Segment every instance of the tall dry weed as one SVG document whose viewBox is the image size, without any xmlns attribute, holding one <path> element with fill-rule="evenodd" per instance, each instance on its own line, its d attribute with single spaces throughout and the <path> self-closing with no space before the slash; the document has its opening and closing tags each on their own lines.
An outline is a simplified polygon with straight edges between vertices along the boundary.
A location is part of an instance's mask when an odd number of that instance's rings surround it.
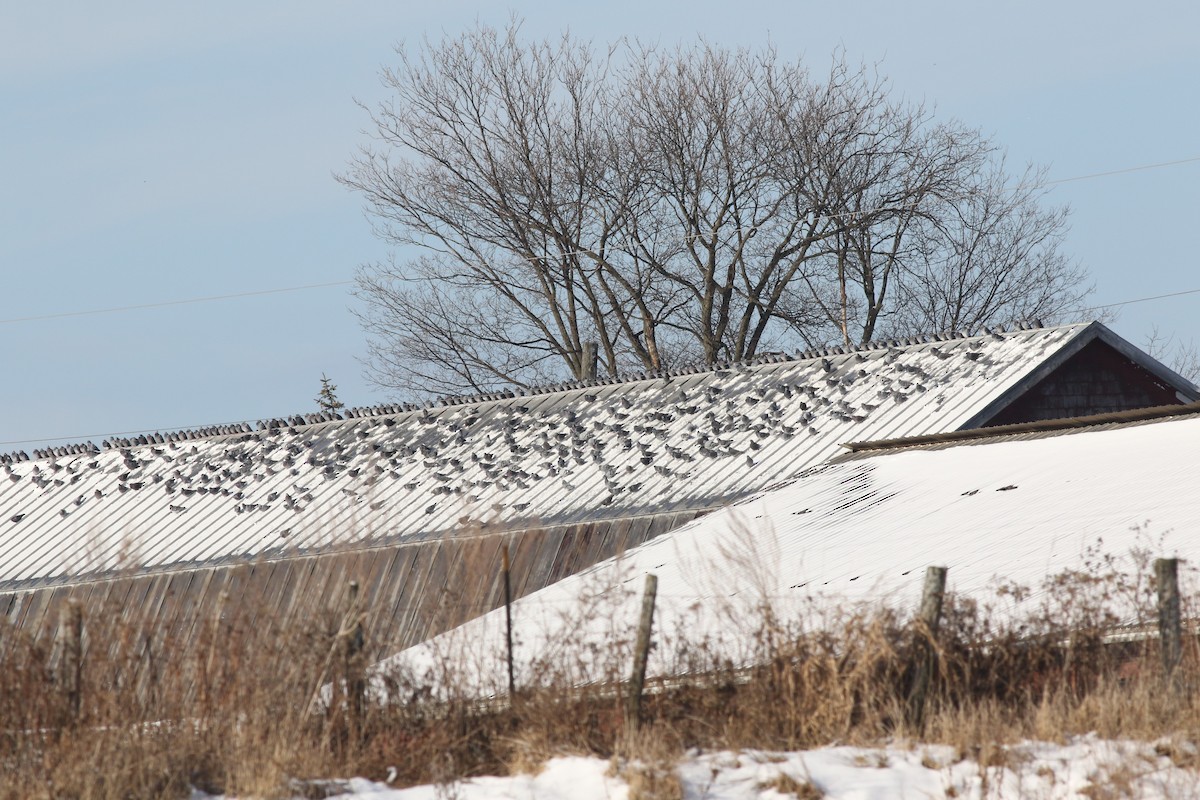
<svg viewBox="0 0 1200 800">
<path fill-rule="evenodd" d="M 185 626 L 152 624 L 129 608 L 86 608 L 78 711 L 65 695 L 63 642 L 5 628 L 0 638 L 0 798 L 69 798 L 186 797 L 191 788 L 264 797 L 290 797 L 304 781 L 353 775 L 451 787 L 464 776 L 534 770 L 553 755 L 583 752 L 643 765 L 638 792 L 648 797 L 672 796 L 673 759 L 690 747 L 792 749 L 833 743 L 874 743 L 899 737 L 949 743 L 984 762 L 1002 757 L 1002 744 L 1024 738 L 1056 739 L 1093 730 L 1104 737 L 1181 740 L 1181 753 L 1200 726 L 1200 661 L 1194 636 L 1188 637 L 1177 691 L 1164 682 L 1153 631 L 1153 593 L 1146 589 L 1148 570 L 1125 572 L 1097 552 L 1094 563 L 1031 588 L 1004 586 L 987 598 L 948 597 L 933 647 L 935 672 L 922 726 L 911 725 L 905 713 L 918 638 L 910 611 L 885 607 L 809 611 L 777 607 L 767 590 L 740 597 L 717 630 L 666 621 L 655 632 L 655 645 L 662 676 L 647 682 L 641 731 L 632 736 L 623 723 L 623 694 L 635 630 L 622 609 L 629 608 L 628 580 L 589 584 L 579 602 L 545 610 L 555 624 L 521 629 L 516 695 L 508 697 L 501 640 L 446 639 L 419 670 L 395 661 L 366 678 L 365 652 L 390 632 L 372 630 L 372 608 L 362 608 L 362 627 L 348 626 L 345 603 L 286 626 L 261 608 L 224 605 L 207 621 Z M 347 650 L 347 631 L 366 639 Z"/>
</svg>

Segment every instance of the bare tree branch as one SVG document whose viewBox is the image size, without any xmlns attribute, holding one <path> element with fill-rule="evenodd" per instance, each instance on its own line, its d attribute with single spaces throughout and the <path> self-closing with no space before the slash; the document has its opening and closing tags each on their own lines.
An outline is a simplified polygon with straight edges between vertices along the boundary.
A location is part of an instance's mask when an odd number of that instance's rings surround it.
<svg viewBox="0 0 1200 800">
<path fill-rule="evenodd" d="M 1032 315 L 1055 317 L 1080 303 L 1084 273 L 1060 253 L 1067 212 L 1043 207 L 1035 170 L 1012 188 L 998 149 L 976 131 L 891 98 L 885 79 L 835 57 L 827 74 L 815 79 L 802 64 L 784 61 L 772 50 L 728 50 L 704 43 L 668 50 L 619 44 L 601 51 L 569 37 L 529 43 L 515 22 L 502 32 L 488 27 L 398 52 L 398 65 L 381 73 L 391 99 L 369 111 L 375 135 L 338 179 L 363 195 L 376 232 L 405 256 L 359 271 L 360 318 L 370 338 L 370 372 L 378 384 L 415 393 L 492 390 L 584 375 L 583 344 L 598 342 L 602 373 L 752 357 L 757 352 L 833 342 L 862 343 L 881 333 L 966 327 Z"/>
</svg>

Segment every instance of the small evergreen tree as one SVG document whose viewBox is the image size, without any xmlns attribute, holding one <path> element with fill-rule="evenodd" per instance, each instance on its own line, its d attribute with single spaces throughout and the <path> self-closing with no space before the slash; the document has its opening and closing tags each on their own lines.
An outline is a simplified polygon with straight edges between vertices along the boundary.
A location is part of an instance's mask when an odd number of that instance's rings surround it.
<svg viewBox="0 0 1200 800">
<path fill-rule="evenodd" d="M 321 389 L 316 399 L 321 413 L 334 413 L 345 406 L 336 396 L 336 387 L 326 375 L 322 372 L 321 383 Z"/>
</svg>

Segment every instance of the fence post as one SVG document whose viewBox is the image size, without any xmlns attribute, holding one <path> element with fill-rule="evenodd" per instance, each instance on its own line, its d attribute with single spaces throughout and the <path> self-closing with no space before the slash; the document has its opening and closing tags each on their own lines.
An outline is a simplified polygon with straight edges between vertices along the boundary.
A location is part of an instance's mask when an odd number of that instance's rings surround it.
<svg viewBox="0 0 1200 800">
<path fill-rule="evenodd" d="M 923 726 L 926 700 L 934 669 L 934 642 L 939 626 L 943 603 L 947 571 L 946 567 L 929 566 L 926 573 L 914 645 L 914 676 L 908 704 L 908 722 L 918 729 Z"/>
<path fill-rule="evenodd" d="M 1162 663 L 1165 680 L 1172 689 L 1178 688 L 1176 670 L 1181 660 L 1182 650 L 1181 611 L 1178 584 L 1178 559 L 1157 559 L 1154 564 L 1158 595 L 1158 616 Z"/>
<path fill-rule="evenodd" d="M 511 606 L 511 589 L 509 547 L 505 542 L 502 553 L 503 583 L 506 629 L 506 652 L 509 701 L 511 707 L 515 700 L 515 686 Z"/>
<path fill-rule="evenodd" d="M 61 662 L 59 666 L 59 675 L 60 687 L 65 697 L 68 716 L 70 724 L 78 722 L 81 711 L 82 677 L 82 649 L 83 615 L 82 607 L 79 601 L 73 597 L 68 599 L 60 611 L 59 634 L 61 645 Z"/>
<path fill-rule="evenodd" d="M 653 574 L 647 574 L 646 578 L 630 683 L 626 709 L 626 729 L 631 734 L 637 733 L 640 727 L 642 694 L 651 640 L 651 633 L 658 578 Z"/>
</svg>

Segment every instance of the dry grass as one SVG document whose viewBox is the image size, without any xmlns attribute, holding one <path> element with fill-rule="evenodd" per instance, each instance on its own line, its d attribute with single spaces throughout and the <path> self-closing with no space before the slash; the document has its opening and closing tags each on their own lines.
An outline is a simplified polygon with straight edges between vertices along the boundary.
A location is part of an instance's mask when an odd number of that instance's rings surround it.
<svg viewBox="0 0 1200 800">
<path fill-rule="evenodd" d="M 785 773 L 780 773 L 772 780 L 760 785 L 759 789 L 771 789 L 783 795 L 790 795 L 800 800 L 820 800 L 825 796 L 825 792 L 808 780 L 799 780 Z"/>
<path fill-rule="evenodd" d="M 1111 602 L 1146 594 L 1127 577 L 1075 573 L 1058 579 L 1053 605 L 1000 626 L 986 609 L 961 599 L 949 603 L 934 645 L 936 672 L 923 724 L 911 725 L 905 713 L 917 635 L 910 619 L 887 609 L 789 625 L 767 609 L 757 619 L 755 665 L 735 669 L 712 642 L 659 637 L 658 646 L 676 655 L 683 679 L 651 687 L 645 700 L 641 733 L 627 732 L 619 692 L 620 658 L 607 679 L 581 688 L 570 678 L 579 671 L 562 649 L 538 662 L 538 688 L 522 690 L 509 702 L 484 702 L 440 685 L 454 665 L 439 665 L 437 675 L 386 674 L 387 701 L 353 702 L 364 675 L 366 657 L 347 644 L 358 634 L 339 612 L 283 630 L 262 614 L 225 612 L 219 622 L 174 634 L 144 629 L 128 609 L 86 609 L 77 712 L 64 686 L 69 661 L 60 643 L 0 628 L 0 799 L 187 797 L 190 788 L 267 798 L 293 796 L 305 781 L 341 776 L 393 777 L 393 786 L 433 782 L 453 794 L 454 782 L 468 775 L 536 772 L 550 756 L 580 752 L 617 760 L 635 798 L 677 798 L 683 795 L 673 765 L 686 748 L 791 750 L 838 742 L 868 744 L 900 739 L 951 744 L 984 767 L 1014 766 L 1008 744 L 1026 738 L 1054 740 L 1093 730 L 1103 737 L 1154 740 L 1179 764 L 1193 767 L 1199 757 L 1191 735 L 1200 729 L 1199 675 L 1194 642 L 1189 640 L 1178 693 L 1165 688 L 1154 641 L 1107 645 L 1102 634 L 1112 622 Z M 801 798 L 821 797 L 817 786 L 781 777 L 775 790 Z M 364 634 L 371 641 L 369 609 Z"/>
</svg>

